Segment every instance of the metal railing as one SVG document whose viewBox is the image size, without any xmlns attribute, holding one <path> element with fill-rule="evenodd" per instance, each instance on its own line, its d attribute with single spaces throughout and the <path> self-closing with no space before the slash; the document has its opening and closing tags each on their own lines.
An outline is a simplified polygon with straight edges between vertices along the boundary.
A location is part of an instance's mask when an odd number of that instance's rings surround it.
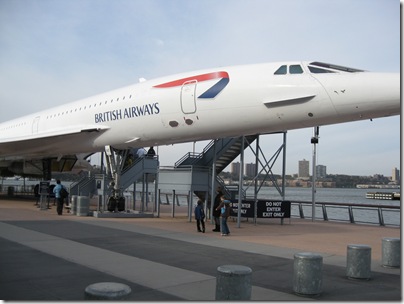
<svg viewBox="0 0 404 304">
<path fill-rule="evenodd" d="M 315 219 L 321 219 L 325 221 L 338 221 L 362 224 L 377 224 L 381 226 L 400 226 L 400 206 L 377 205 L 367 204 L 354 204 L 352 203 L 348 204 L 321 202 L 316 202 Z M 291 217 L 304 218 L 312 218 L 312 203 L 303 201 L 291 201 Z"/>
</svg>

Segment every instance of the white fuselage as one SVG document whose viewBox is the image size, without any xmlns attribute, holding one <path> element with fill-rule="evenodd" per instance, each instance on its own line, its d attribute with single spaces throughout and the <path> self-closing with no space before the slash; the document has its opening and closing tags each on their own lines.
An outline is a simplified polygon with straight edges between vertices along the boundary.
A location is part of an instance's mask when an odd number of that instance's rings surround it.
<svg viewBox="0 0 404 304">
<path fill-rule="evenodd" d="M 143 82 L 116 90 L 60 106 L 0 124 L 0 159 L 47 157 L 102 151 L 107 144 L 117 148 L 144 147 L 243 135 L 273 132 L 395 115 L 400 114 L 400 81 L 399 74 L 387 74 L 353 71 L 333 70 L 332 66 L 319 67 L 329 72 L 312 73 L 309 68 L 310 63 L 304 62 L 279 63 L 273 63 L 219 68 L 174 75 Z M 275 73 L 282 66 L 286 66 L 286 73 Z M 291 70 L 299 65 L 302 70 L 295 73 Z M 208 96 L 202 97 L 205 92 Z"/>
</svg>

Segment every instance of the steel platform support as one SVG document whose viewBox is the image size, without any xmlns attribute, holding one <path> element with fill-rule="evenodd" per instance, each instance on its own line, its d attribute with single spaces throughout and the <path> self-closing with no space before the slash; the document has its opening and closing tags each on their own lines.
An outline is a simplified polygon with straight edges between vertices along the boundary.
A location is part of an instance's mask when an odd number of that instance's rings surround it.
<svg viewBox="0 0 404 304">
<path fill-rule="evenodd" d="M 264 135 L 269 135 L 282 134 L 282 143 L 269 159 L 267 158 L 265 153 L 262 150 L 260 144 L 260 135 L 257 137 L 255 149 L 253 149 L 250 143 L 243 141 L 243 145 L 240 149 L 240 172 L 238 188 L 239 188 L 237 226 L 239 229 L 241 222 L 241 204 L 242 200 L 247 198 L 246 192 L 250 187 L 254 186 L 253 198 L 255 202 L 254 222 L 256 223 L 256 210 L 259 191 L 267 180 L 271 181 L 283 200 L 285 199 L 285 186 L 286 164 L 286 149 L 287 131 L 267 134 Z M 243 171 L 244 165 L 244 145 L 247 143 L 255 158 L 256 175 L 248 185 L 244 188 L 244 175 Z M 282 180 L 281 185 L 279 185 L 272 170 L 282 154 L 282 169 Z M 260 178 L 263 173 L 265 174 L 263 179 Z M 262 169 L 258 170 L 259 166 Z"/>
</svg>

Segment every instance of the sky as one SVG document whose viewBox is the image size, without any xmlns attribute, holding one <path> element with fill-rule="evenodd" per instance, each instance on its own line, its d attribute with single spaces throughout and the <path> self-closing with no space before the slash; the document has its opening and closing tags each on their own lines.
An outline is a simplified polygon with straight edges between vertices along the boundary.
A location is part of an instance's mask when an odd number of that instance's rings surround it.
<svg viewBox="0 0 404 304">
<path fill-rule="evenodd" d="M 400 2 L 396 0 L 260 0 L 114 0 L 0 0 L 0 122 L 138 82 L 139 78 L 149 79 L 187 71 L 223 66 L 277 61 L 308 60 L 327 62 L 377 72 L 400 72 Z M 400 116 L 321 127 L 316 163 L 327 166 L 327 174 L 369 175 L 380 174 L 391 176 L 392 168 L 400 168 Z M 305 159 L 312 162 L 313 145 L 309 142 L 313 132 L 312 128 L 287 131 L 286 174 L 298 173 L 298 161 Z M 157 147 L 161 166 L 171 166 L 187 152 L 201 152 L 208 141 Z M 283 141 L 276 135 L 261 136 L 261 146 L 268 159 Z M 254 156 L 247 151 L 244 162 L 254 162 Z M 280 165 L 274 165 L 274 174 L 281 174 Z"/>
</svg>

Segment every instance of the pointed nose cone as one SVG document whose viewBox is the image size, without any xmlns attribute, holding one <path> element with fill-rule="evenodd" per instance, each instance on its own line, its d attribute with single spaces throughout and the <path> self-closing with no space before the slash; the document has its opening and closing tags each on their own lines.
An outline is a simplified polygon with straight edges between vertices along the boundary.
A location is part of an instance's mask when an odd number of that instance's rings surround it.
<svg viewBox="0 0 404 304">
<path fill-rule="evenodd" d="M 367 87 L 369 88 L 369 101 L 367 102 L 372 102 L 373 107 L 377 108 L 376 115 L 378 115 L 373 117 L 381 117 L 386 116 L 399 115 L 401 110 L 400 93 L 400 73 L 371 73 L 369 79 L 369 83 Z"/>
<path fill-rule="evenodd" d="M 364 72 L 362 73 L 354 73 L 344 76 L 344 80 L 339 82 L 338 86 L 329 87 L 327 90 L 338 114 L 342 116 L 349 116 L 355 120 L 391 116 L 400 114 L 400 75 L 397 73 L 374 73 Z"/>
</svg>

